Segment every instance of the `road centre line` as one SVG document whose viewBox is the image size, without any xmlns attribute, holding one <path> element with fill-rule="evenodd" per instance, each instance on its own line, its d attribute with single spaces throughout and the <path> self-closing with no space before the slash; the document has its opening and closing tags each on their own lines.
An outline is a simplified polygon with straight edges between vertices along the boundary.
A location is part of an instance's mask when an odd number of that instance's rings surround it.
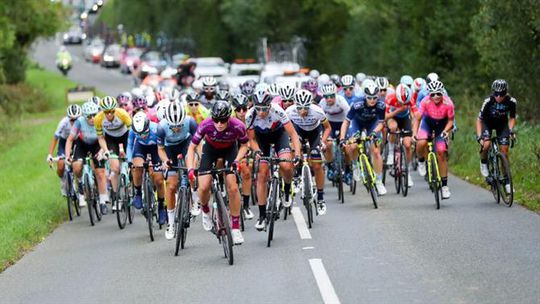
<svg viewBox="0 0 540 304">
<path fill-rule="evenodd" d="M 300 208 L 295 206 L 296 207 L 292 207 L 292 214 L 298 231 L 301 239 L 310 239 L 312 238 L 302 213 L 300 210 Z"/>
<path fill-rule="evenodd" d="M 329 278 L 321 259 L 309 259 L 310 266 L 317 283 L 320 292 L 322 297 L 325 304 L 340 304 L 340 301 Z"/>
</svg>

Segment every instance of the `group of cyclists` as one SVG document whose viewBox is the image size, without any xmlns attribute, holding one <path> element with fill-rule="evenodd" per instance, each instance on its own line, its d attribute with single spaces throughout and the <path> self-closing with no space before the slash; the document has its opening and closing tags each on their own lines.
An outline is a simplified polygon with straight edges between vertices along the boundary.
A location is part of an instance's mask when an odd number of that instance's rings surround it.
<svg viewBox="0 0 540 304">
<path fill-rule="evenodd" d="M 197 85 L 182 88 L 141 86 L 117 96 L 93 97 L 80 106 L 72 103 L 67 109 L 67 116 L 60 121 L 50 146 L 47 161 L 52 163 L 55 147 L 59 156 L 57 174 L 62 179 L 65 162 L 70 164 L 78 181 L 79 205 L 85 206 L 81 177 L 84 157 L 91 154 L 98 188 L 100 212 L 106 214 L 118 188 L 121 161 L 125 159 L 131 169 L 134 191 L 133 204 L 138 210 L 143 207 L 141 183 L 143 165 L 149 158 L 154 166 L 152 178 L 157 193 L 159 224 L 166 224 L 165 237 L 169 240 L 175 237 L 175 204 L 179 178 L 172 169 L 178 166 L 178 155 L 184 155 L 190 185 L 194 186 L 192 216 L 202 214 L 202 227 L 209 232 L 213 224 L 210 214 L 211 185 L 212 177 L 208 172 L 217 166 L 234 168 L 223 179 L 228 195 L 233 243 L 238 245 L 244 242 L 240 227 L 240 218 L 253 219 L 254 215 L 250 208 L 250 201 L 255 200 L 260 211 L 254 227 L 261 232 L 265 226 L 269 173 L 269 164 L 260 158 L 276 156 L 290 161 L 280 162 L 279 169 L 283 184 L 283 207 L 290 207 L 293 202 L 291 187 L 303 154 L 303 143 L 309 143 L 308 159 L 314 176 L 318 214 L 326 213 L 325 177 L 333 181 L 335 173 L 333 145 L 337 142 L 345 160 L 345 184 L 360 180 L 353 163 L 358 157 L 358 146 L 349 139 L 364 131 L 370 141 L 369 152 L 376 177 L 375 187 L 379 197 L 387 193 L 383 180 L 383 168 L 393 165 L 393 157 L 383 158 L 383 147 L 391 153 L 397 144 L 396 131 L 402 131 L 408 167 L 412 167 L 413 157 L 417 156 L 419 176 L 426 176 L 427 140 L 434 142 L 442 183 L 442 198 L 449 199 L 451 194 L 448 184 L 448 151 L 450 135 L 455 129 L 454 104 L 438 75 L 432 72 L 425 78 L 415 78 L 405 74 L 395 87 L 384 77 L 373 77 L 360 73 L 356 75 L 330 76 L 313 70 L 303 83 L 264 84 L 249 80 L 232 90 L 220 86 L 214 77 L 202 77 Z M 487 176 L 487 156 L 492 130 L 496 130 L 501 150 L 506 154 L 516 121 L 516 100 L 509 95 L 506 81 L 499 79 L 493 82 L 491 95 L 484 101 L 478 117 L 477 139 L 482 147 L 480 166 L 482 175 Z M 252 172 L 254 160 L 260 160 L 255 180 Z M 252 199 L 251 184 L 255 183 L 256 195 Z M 415 186 L 409 175 L 407 187 Z M 169 171 L 165 188 L 164 171 Z M 235 171 L 241 179 L 240 184 Z"/>
</svg>

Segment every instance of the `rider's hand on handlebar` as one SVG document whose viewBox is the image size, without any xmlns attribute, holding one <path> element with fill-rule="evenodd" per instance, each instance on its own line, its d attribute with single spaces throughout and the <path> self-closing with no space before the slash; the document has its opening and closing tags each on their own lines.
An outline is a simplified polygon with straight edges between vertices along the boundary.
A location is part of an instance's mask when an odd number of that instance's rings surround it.
<svg viewBox="0 0 540 304">
<path fill-rule="evenodd" d="M 165 171 L 169 170 L 172 165 L 172 162 L 169 160 L 167 160 L 162 163 L 161 168 L 164 172 Z"/>
<path fill-rule="evenodd" d="M 261 150 L 255 150 L 257 151 L 253 151 L 253 153 L 255 157 L 256 160 L 259 160 L 262 155 L 263 154 Z"/>
<path fill-rule="evenodd" d="M 324 152 L 325 152 L 327 147 L 325 143 L 323 142 L 321 142 L 320 147 L 321 147 L 321 151 Z"/>
<path fill-rule="evenodd" d="M 53 158 L 51 154 L 48 154 L 47 157 L 46 161 L 50 164 L 48 165 L 51 165 L 53 161 Z"/>
<path fill-rule="evenodd" d="M 240 162 L 237 160 L 233 161 L 233 162 L 231 166 L 232 169 L 237 172 L 240 172 Z"/>
<path fill-rule="evenodd" d="M 301 157 L 297 155 L 296 155 L 293 160 L 293 162 L 294 166 L 298 166 L 299 165 L 301 161 Z"/>
<path fill-rule="evenodd" d="M 71 165 L 73 161 L 74 160 L 70 157 L 66 157 L 68 158 L 65 158 L 65 161 L 67 165 Z"/>
<path fill-rule="evenodd" d="M 344 139 L 340 139 L 339 141 L 339 145 L 342 149 L 345 145 L 346 143 L 346 140 Z"/>
<path fill-rule="evenodd" d="M 445 139 L 445 140 L 449 138 L 449 135 L 447 131 L 442 131 L 440 136 L 444 139 Z"/>
<path fill-rule="evenodd" d="M 193 168 L 188 170 L 188 178 L 191 183 L 194 183 L 195 181 L 195 171 Z"/>
</svg>

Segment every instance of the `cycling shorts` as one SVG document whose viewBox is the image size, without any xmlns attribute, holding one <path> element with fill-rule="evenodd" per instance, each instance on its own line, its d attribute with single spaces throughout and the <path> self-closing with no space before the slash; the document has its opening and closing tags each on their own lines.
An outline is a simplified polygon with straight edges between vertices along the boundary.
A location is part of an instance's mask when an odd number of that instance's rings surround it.
<svg viewBox="0 0 540 304">
<path fill-rule="evenodd" d="M 376 121 L 365 124 L 363 124 L 354 120 L 350 122 L 350 126 L 347 133 L 347 137 L 351 137 L 352 136 L 358 132 L 365 130 L 367 135 L 370 135 L 372 131 L 376 128 L 379 122 L 380 121 Z M 376 133 L 376 138 L 381 139 L 382 139 L 382 132 L 380 131 Z"/>
<path fill-rule="evenodd" d="M 408 135 L 407 133 L 403 136 L 413 136 L 411 135 L 412 127 L 411 120 L 409 116 L 405 116 L 407 117 L 396 117 L 390 118 L 396 121 L 399 130 L 408 132 Z"/>
<path fill-rule="evenodd" d="M 119 153 L 119 145 L 122 144 L 124 148 L 124 152 L 127 148 L 127 146 L 128 136 L 129 132 L 125 132 L 122 136 L 119 137 L 111 136 L 106 133 L 105 132 L 105 137 L 107 148 L 109 151 L 117 155 L 118 157 Z"/>
<path fill-rule="evenodd" d="M 447 143 L 445 139 L 440 136 L 446 125 L 448 121 L 447 118 L 440 120 L 435 120 L 426 116 L 422 118 L 417 135 L 417 140 L 427 140 L 432 134 L 434 131 L 435 135 L 434 143 L 436 151 L 447 151 Z"/>
<path fill-rule="evenodd" d="M 144 160 L 146 160 L 147 155 L 151 154 L 151 161 L 154 168 L 158 167 L 161 163 L 161 161 L 158 154 L 157 145 L 143 145 L 138 142 L 137 141 L 134 145 L 133 150 L 133 159 L 137 158 L 141 158 Z M 153 170 L 156 171 L 160 171 L 158 170 Z"/>
<path fill-rule="evenodd" d="M 100 151 L 100 147 L 98 142 L 95 143 L 90 145 L 85 143 L 81 140 L 77 139 L 75 142 L 75 146 L 73 154 L 73 159 L 76 161 L 80 160 L 83 161 L 86 157 L 88 153 L 91 153 L 94 165 L 97 168 L 104 168 L 105 161 L 98 161 L 97 156 L 98 152 Z"/>
<path fill-rule="evenodd" d="M 319 151 L 319 146 L 321 142 L 321 131 L 322 129 L 320 125 L 319 127 L 315 129 L 310 131 L 306 131 L 298 128 L 296 130 L 300 138 L 300 141 L 303 142 L 308 141 L 310 148 L 310 152 L 309 159 L 317 161 L 322 159 L 320 149 Z"/>
<path fill-rule="evenodd" d="M 189 145 L 191 142 L 190 140 L 186 140 L 176 145 L 174 145 L 164 146 L 167 156 L 171 161 L 173 166 L 178 166 L 178 155 L 181 154 L 185 160 L 187 153 L 187 152 Z"/>
<path fill-rule="evenodd" d="M 329 137 L 330 138 L 335 138 L 339 139 L 340 132 L 341 128 L 343 122 L 335 122 L 329 121 L 331 128 L 331 133 Z"/>
<path fill-rule="evenodd" d="M 493 130 L 497 131 L 496 132 L 498 145 L 509 145 L 510 141 L 510 130 L 507 123 L 505 123 L 501 125 L 495 125 L 487 123 L 484 121 L 482 121 L 482 137 L 490 140 Z"/>
<path fill-rule="evenodd" d="M 65 149 L 66 139 L 62 138 L 59 138 L 58 141 L 57 152 L 56 156 L 60 157 L 61 156 L 65 156 Z"/>
<path fill-rule="evenodd" d="M 270 150 L 271 144 L 274 144 L 274 150 L 279 155 L 283 153 L 290 152 L 291 150 L 289 142 L 289 136 L 287 132 L 286 132 L 284 128 L 280 128 L 273 132 L 267 133 L 255 133 L 257 142 L 262 152 L 263 156 L 270 156 Z"/>
<path fill-rule="evenodd" d="M 238 154 L 238 145 L 235 144 L 231 147 L 223 149 L 217 149 L 208 144 L 205 143 L 202 148 L 202 152 L 200 160 L 199 173 L 211 170 L 218 159 L 224 159 L 224 166 L 231 166 Z M 234 172 L 228 172 L 228 174 L 232 174 Z"/>
</svg>

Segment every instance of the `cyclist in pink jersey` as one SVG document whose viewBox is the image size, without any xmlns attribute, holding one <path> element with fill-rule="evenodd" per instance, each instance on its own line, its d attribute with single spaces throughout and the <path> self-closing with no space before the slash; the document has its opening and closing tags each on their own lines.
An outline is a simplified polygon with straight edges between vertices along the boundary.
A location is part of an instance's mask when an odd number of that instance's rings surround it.
<svg viewBox="0 0 540 304">
<path fill-rule="evenodd" d="M 422 100 L 420 106 L 413 129 L 413 135 L 417 141 L 416 149 L 419 162 L 418 167 L 418 171 L 421 176 L 426 176 L 425 158 L 427 153 L 427 140 L 433 136 L 433 140 L 438 160 L 440 172 L 442 180 L 442 195 L 443 199 L 449 198 L 451 194 L 447 183 L 448 179 L 447 156 L 447 144 L 448 136 L 454 125 L 454 106 L 452 100 L 448 97 L 444 95 L 444 86 L 442 82 L 438 81 L 433 81 L 428 84 L 429 95 Z"/>
</svg>

